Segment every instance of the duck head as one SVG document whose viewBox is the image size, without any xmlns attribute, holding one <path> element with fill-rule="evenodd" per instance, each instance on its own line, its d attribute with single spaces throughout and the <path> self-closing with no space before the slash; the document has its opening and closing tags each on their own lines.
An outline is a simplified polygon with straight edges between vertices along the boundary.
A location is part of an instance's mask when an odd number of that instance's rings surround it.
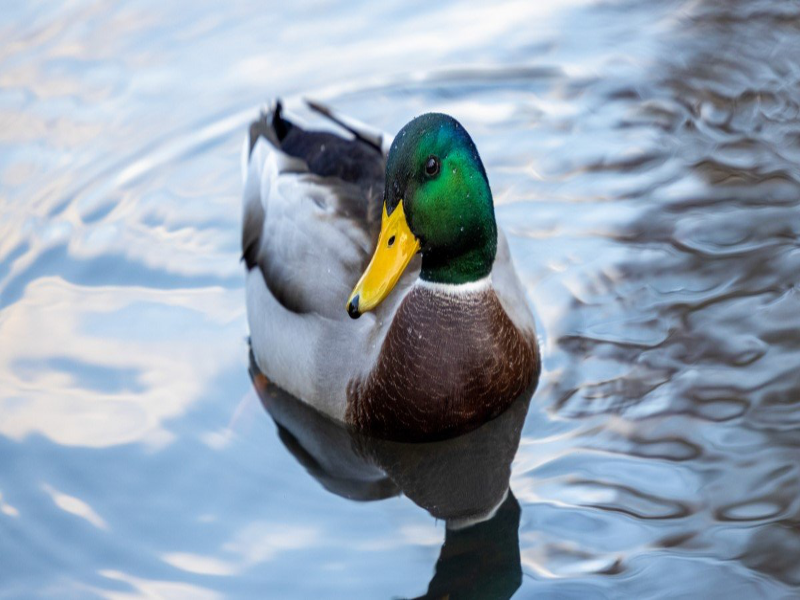
<svg viewBox="0 0 800 600">
<path fill-rule="evenodd" d="M 446 114 L 430 113 L 414 118 L 395 136 L 387 161 L 381 230 L 373 257 L 348 299 L 347 310 L 351 317 L 357 318 L 364 312 L 374 309 L 391 291 L 415 254 L 422 253 L 421 279 L 437 283 L 462 284 L 478 280 L 490 274 L 496 253 L 497 233 L 492 196 L 485 170 L 473 140 L 459 122 Z"/>
</svg>

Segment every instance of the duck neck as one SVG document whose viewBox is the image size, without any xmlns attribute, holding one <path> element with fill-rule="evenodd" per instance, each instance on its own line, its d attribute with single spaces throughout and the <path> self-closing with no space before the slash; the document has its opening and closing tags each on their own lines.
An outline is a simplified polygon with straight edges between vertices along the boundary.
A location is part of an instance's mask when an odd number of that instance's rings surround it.
<svg viewBox="0 0 800 600">
<path fill-rule="evenodd" d="M 490 275 L 496 252 L 496 237 L 493 243 L 488 242 L 458 254 L 454 256 L 445 251 L 427 251 L 423 253 L 420 277 L 422 281 L 433 283 L 456 285 L 467 284 L 479 281 L 486 278 Z"/>
</svg>

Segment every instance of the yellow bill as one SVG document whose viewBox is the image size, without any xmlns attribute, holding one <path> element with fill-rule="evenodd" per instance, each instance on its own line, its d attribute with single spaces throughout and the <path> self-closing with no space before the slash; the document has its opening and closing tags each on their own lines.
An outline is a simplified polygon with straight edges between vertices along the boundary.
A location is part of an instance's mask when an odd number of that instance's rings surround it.
<svg viewBox="0 0 800 600">
<path fill-rule="evenodd" d="M 401 201 L 394 210 L 391 216 L 387 215 L 386 205 L 384 204 L 379 238 L 375 252 L 368 266 L 350 295 L 347 305 L 348 314 L 354 319 L 373 309 L 384 300 L 394 287 L 408 264 L 420 248 L 420 244 L 409 228 Z"/>
</svg>

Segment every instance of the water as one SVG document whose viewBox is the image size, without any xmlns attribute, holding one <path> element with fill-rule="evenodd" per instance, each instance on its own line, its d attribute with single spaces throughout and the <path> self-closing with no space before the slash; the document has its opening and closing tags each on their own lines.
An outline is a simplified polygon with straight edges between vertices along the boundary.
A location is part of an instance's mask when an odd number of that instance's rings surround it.
<svg viewBox="0 0 800 600">
<path fill-rule="evenodd" d="M 218 3 L 13 3 L 0 18 L 0 469 L 0 597 L 412 597 L 467 589 L 483 595 L 572 598 L 786 598 L 800 595 L 800 361 L 798 292 L 800 212 L 800 9 L 794 1 L 568 1 L 463 8 L 448 2 L 341 5 L 325 2 L 279 11 L 257 2 L 222 8 Z M 542 380 L 528 410 L 510 470 L 510 492 L 493 518 L 473 528 L 447 529 L 443 513 L 453 503 L 423 469 L 415 488 L 406 476 L 407 458 L 386 462 L 393 449 L 362 447 L 361 452 L 390 471 L 355 489 L 323 474 L 272 421 L 249 377 L 242 267 L 238 262 L 240 198 L 239 150 L 245 127 L 261 103 L 277 93 L 302 115 L 301 97 L 313 97 L 389 132 L 420 112 L 439 109 L 460 118 L 477 142 L 494 188 L 498 216 L 539 319 L 544 357 Z M 472 483 L 493 499 L 505 479 L 514 443 L 493 445 Z M 447 481 L 490 435 L 451 454 L 438 481 Z"/>
</svg>

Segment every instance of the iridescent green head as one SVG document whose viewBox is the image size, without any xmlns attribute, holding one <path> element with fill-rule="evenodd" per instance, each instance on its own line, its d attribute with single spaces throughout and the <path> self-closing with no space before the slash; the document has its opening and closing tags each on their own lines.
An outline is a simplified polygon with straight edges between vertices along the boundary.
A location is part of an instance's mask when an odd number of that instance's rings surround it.
<svg viewBox="0 0 800 600">
<path fill-rule="evenodd" d="M 492 196 L 485 170 L 473 140 L 459 122 L 446 114 L 430 113 L 414 118 L 396 136 L 390 150 L 387 162 L 383 220 L 379 239 L 372 261 L 351 294 L 347 307 L 353 318 L 373 308 L 386 297 L 415 253 L 422 253 L 421 278 L 436 283 L 459 284 L 475 281 L 490 274 L 496 253 L 497 233 Z"/>
<path fill-rule="evenodd" d="M 457 284 L 476 280 L 489 275 L 496 254 L 497 234 L 492 196 L 484 167 L 473 140 L 459 122 L 446 114 L 430 113 L 415 118 L 400 131 L 392 144 L 387 163 L 385 197 L 388 215 L 402 201 L 411 232 L 419 239 L 423 259 L 421 277 L 429 281 Z"/>
</svg>

